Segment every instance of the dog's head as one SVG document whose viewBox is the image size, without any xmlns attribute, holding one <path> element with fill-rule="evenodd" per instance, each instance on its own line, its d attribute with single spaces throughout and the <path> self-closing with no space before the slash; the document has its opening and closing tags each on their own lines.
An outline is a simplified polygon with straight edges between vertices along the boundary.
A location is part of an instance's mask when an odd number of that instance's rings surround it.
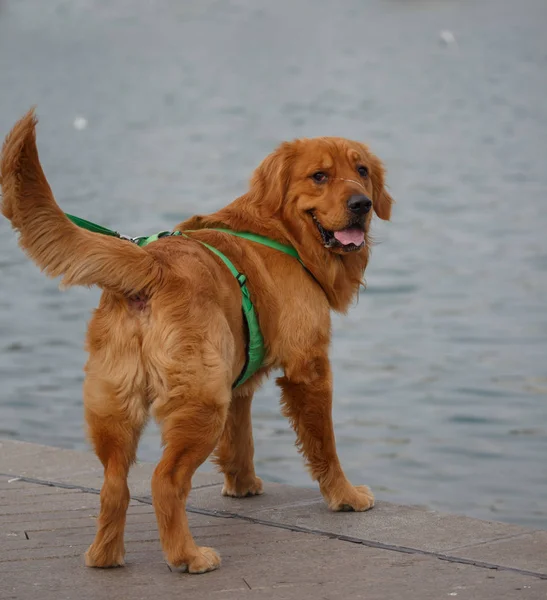
<svg viewBox="0 0 547 600">
<path fill-rule="evenodd" d="M 179 225 L 180 229 L 197 229 L 223 227 L 262 234 L 294 247 L 308 270 L 320 285 L 334 310 L 345 311 L 362 283 L 369 256 L 369 226 L 374 213 L 382 219 L 389 220 L 393 200 L 385 188 L 383 164 L 365 145 L 342 138 L 324 137 L 283 143 L 259 165 L 252 177 L 249 191 L 213 215 L 195 217 Z"/>
<path fill-rule="evenodd" d="M 311 139 L 304 139 L 284 143 L 263 161 L 254 173 L 251 183 L 251 190 L 257 192 L 256 196 L 265 209 L 272 215 L 276 215 L 299 242 L 312 239 L 332 253 L 342 254 L 359 251 L 367 246 L 368 231 L 373 212 L 382 219 L 389 220 L 391 212 L 392 198 L 385 189 L 383 164 L 364 144 L 340 138 L 326 137 Z"/>
</svg>

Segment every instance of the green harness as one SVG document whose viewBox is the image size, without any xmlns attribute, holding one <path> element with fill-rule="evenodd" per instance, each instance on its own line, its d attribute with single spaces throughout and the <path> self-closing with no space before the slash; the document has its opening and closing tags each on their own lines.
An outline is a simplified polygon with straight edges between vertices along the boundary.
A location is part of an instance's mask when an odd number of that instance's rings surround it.
<svg viewBox="0 0 547 600">
<path fill-rule="evenodd" d="M 246 360 L 242 371 L 232 386 L 234 388 L 242 384 L 258 371 L 263 364 L 266 352 L 263 338 L 258 321 L 257 315 L 246 283 L 247 279 L 245 275 L 239 272 L 229 258 L 217 249 L 201 240 L 200 243 L 222 260 L 239 284 L 242 295 L 242 309 L 247 328 Z M 164 231 L 154 235 L 129 238 L 111 230 L 81 218 L 65 213 L 70 220 L 78 226 L 89 231 L 128 240 L 141 247 L 145 246 L 163 237 L 176 236 L 183 236 L 191 239 L 187 232 L 175 231 Z M 258 243 L 285 253 L 295 258 L 304 266 L 297 252 L 292 246 L 286 245 L 257 234 L 246 232 L 238 232 L 221 228 L 215 228 L 214 231 L 218 231 Z"/>
</svg>

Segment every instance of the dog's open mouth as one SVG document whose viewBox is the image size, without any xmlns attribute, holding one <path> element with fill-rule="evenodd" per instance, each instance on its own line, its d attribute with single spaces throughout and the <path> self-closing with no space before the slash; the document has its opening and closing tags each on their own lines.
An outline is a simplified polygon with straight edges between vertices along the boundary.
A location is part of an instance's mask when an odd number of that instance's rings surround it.
<svg viewBox="0 0 547 600">
<path fill-rule="evenodd" d="M 322 238 L 325 248 L 340 248 L 347 252 L 355 251 L 361 249 L 365 243 L 365 237 L 364 222 L 354 223 L 347 227 L 341 230 L 335 231 L 325 229 L 318 220 L 314 213 L 310 213 Z"/>
</svg>

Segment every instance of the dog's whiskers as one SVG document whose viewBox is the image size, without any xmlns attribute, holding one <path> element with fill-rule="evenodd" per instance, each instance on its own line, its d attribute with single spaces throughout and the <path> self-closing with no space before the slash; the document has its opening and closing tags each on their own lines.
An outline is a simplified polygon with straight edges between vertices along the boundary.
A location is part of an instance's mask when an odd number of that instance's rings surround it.
<svg viewBox="0 0 547 600">
<path fill-rule="evenodd" d="M 354 183 L 360 187 L 366 192 L 368 192 L 367 191 L 364 185 L 360 182 L 355 180 L 337 177 L 333 179 Z"/>
</svg>

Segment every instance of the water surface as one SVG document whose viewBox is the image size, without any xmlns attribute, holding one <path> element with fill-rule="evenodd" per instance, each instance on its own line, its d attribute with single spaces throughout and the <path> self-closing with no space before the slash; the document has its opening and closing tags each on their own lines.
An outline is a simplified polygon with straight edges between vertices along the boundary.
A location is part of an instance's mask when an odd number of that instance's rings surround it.
<svg viewBox="0 0 547 600">
<path fill-rule="evenodd" d="M 243 192 L 252 169 L 279 141 L 300 136 L 339 135 L 365 141 L 386 161 L 390 190 L 397 200 L 392 223 L 375 224 L 376 245 L 367 275 L 368 287 L 347 317 L 334 318 L 335 429 L 342 461 L 352 481 L 372 485 L 379 498 L 547 528 L 547 210 L 547 70 L 547 3 L 543 0 L 404 1 L 392 0 L 163 1 L 5 0 L 0 3 L 0 136 L 31 104 L 38 104 L 40 153 L 52 187 L 63 209 L 135 235 L 168 228 L 190 214 L 213 211 Z M 22 255 L 5 221 L 0 222 L 0 436 L 76 448 L 85 448 L 81 401 L 84 330 L 99 294 L 96 290 L 73 289 L 64 294 Z M 294 435 L 279 413 L 277 391 L 271 382 L 257 395 L 254 407 L 257 471 L 267 479 L 308 486 L 309 479 L 293 446 Z M 153 461 L 160 455 L 158 431 L 153 426 L 146 432 L 138 456 Z M 440 31 L 453 31 L 456 44 L 442 43 Z M 72 125 L 77 117 L 87 118 L 88 128 L 79 131 Z"/>
</svg>

